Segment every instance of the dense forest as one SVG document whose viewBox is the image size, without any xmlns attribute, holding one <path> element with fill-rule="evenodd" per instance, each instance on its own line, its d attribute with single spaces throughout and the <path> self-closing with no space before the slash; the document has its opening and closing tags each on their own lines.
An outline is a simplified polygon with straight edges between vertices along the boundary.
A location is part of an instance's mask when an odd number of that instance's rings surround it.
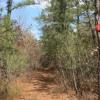
<svg viewBox="0 0 100 100">
<path fill-rule="evenodd" d="M 61 100 L 100 100 L 100 34 L 99 36 L 100 30 L 100 0 L 49 0 L 48 6 L 43 9 L 40 16 L 36 19 L 42 26 L 41 30 L 42 34 L 38 41 L 32 34 L 30 30 L 25 28 L 21 25 L 15 20 L 12 20 L 11 15 L 13 10 L 36 4 L 34 0 L 24 0 L 21 2 L 16 4 L 12 4 L 14 0 L 7 0 L 6 4 L 6 8 L 0 7 L 0 100 L 9 100 L 7 98 L 19 92 L 11 83 L 19 77 L 20 78 L 22 74 L 29 73 L 33 73 L 40 70 L 49 72 L 49 71 L 53 72 L 54 79 L 59 86 L 60 95 L 63 91 L 67 96 L 70 90 L 74 92 L 77 99 L 58 99 Z M 41 100 L 43 99 L 16 99 L 10 98 L 10 100 Z M 55 99 L 49 99 L 52 100 L 57 100 Z M 2 0 L 0 0 L 1 4 Z"/>
</svg>

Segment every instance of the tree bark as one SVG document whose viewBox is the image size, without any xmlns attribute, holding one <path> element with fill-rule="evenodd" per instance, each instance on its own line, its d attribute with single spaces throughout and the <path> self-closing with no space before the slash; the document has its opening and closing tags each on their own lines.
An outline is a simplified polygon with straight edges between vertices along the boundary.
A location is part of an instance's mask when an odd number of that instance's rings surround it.
<svg viewBox="0 0 100 100">
<path fill-rule="evenodd" d="M 96 39 L 97 44 L 98 54 L 98 58 L 97 71 L 97 88 L 98 100 L 100 100 L 100 40 L 99 33 L 100 32 L 96 31 L 96 35 L 97 41 Z M 100 24 L 100 0 L 95 0 L 95 13 L 96 11 L 95 16 L 95 24 Z"/>
<path fill-rule="evenodd" d="M 8 0 L 7 3 L 7 15 L 10 19 L 11 15 L 12 9 L 12 4 L 13 0 Z"/>
</svg>

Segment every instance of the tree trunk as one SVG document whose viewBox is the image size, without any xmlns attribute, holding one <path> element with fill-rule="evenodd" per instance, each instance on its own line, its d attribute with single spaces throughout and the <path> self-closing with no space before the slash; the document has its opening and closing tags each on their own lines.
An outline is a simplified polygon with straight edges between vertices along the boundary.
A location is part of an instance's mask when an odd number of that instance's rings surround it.
<svg viewBox="0 0 100 100">
<path fill-rule="evenodd" d="M 97 41 L 96 39 L 97 44 L 98 54 L 98 59 L 97 72 L 97 88 L 98 100 L 100 100 L 100 40 L 99 33 L 100 32 L 96 31 L 96 35 Z M 95 16 L 95 24 L 100 24 L 100 0 L 95 0 L 95 13 L 96 11 Z"/>
<path fill-rule="evenodd" d="M 7 3 L 7 16 L 10 18 L 11 17 L 12 5 L 13 0 L 8 0 Z"/>
</svg>

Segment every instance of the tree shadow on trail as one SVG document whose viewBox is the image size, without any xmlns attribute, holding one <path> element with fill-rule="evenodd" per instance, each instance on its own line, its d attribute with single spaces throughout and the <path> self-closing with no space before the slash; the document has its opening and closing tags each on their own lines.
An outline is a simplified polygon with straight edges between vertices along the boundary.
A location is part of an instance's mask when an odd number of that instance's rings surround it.
<svg viewBox="0 0 100 100">
<path fill-rule="evenodd" d="M 54 88 L 56 84 L 55 80 L 55 76 L 51 73 L 49 72 L 37 72 L 37 73 L 32 75 L 30 81 L 33 85 L 33 91 L 47 92 L 49 92 Z M 32 76 L 33 76 L 33 77 L 32 78 Z"/>
</svg>

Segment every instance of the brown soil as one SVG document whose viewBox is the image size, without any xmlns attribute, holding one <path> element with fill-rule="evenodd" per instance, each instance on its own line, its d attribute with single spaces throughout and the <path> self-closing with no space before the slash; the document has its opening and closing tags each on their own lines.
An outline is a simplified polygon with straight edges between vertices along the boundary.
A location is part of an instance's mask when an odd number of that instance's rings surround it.
<svg viewBox="0 0 100 100">
<path fill-rule="evenodd" d="M 55 81 L 55 77 L 53 73 L 48 71 L 37 71 L 31 74 L 28 74 L 21 76 L 21 81 L 18 81 L 19 86 L 20 84 L 21 91 L 20 95 L 13 100 L 77 100 L 73 97 L 75 96 L 72 94 L 70 96 L 66 94 L 68 93 L 59 93 L 57 89 L 58 87 L 58 86 Z"/>
</svg>

